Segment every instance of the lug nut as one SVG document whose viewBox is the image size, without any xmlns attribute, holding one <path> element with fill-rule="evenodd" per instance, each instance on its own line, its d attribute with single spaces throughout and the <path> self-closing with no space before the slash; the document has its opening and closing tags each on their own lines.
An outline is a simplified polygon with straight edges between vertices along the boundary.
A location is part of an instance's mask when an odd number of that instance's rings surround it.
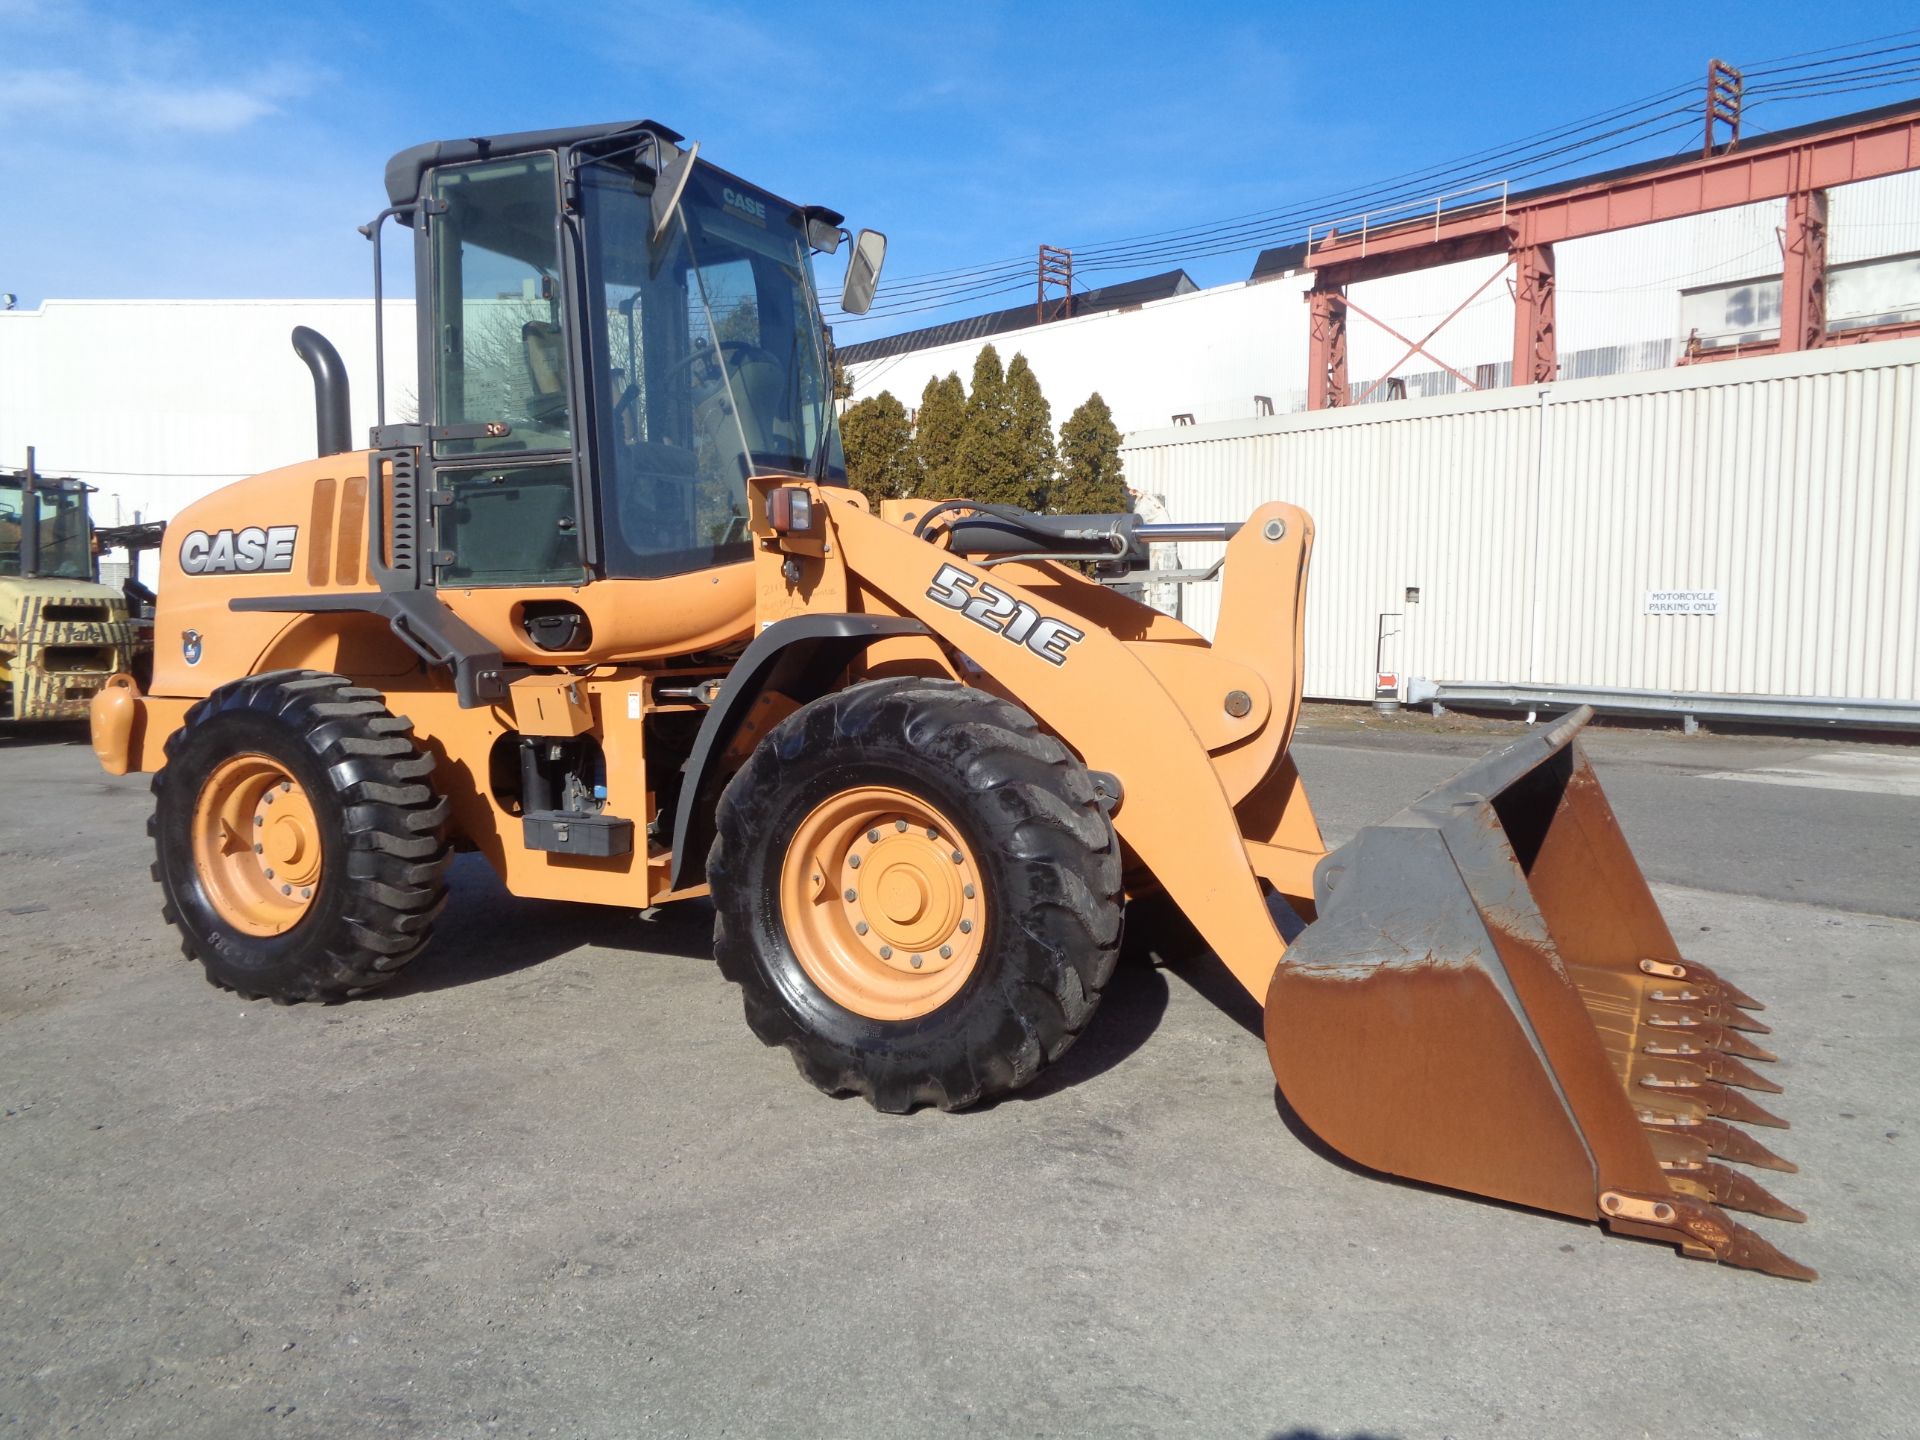
<svg viewBox="0 0 1920 1440">
<path fill-rule="evenodd" d="M 916 954 L 911 957 L 911 963 L 914 968 L 921 968 L 923 963 L 923 956 Z"/>
<path fill-rule="evenodd" d="M 849 857 L 849 864 L 850 868 L 857 869 L 861 867 L 861 857 L 856 854 Z"/>
<path fill-rule="evenodd" d="M 961 919 L 959 927 L 962 934 L 971 933 L 973 927 L 973 922 L 968 919 Z"/>
<path fill-rule="evenodd" d="M 257 814 L 254 818 L 253 823 L 256 827 L 260 827 L 264 826 L 264 817 Z"/>
<path fill-rule="evenodd" d="M 263 844 L 257 843 L 253 846 L 254 853 L 261 854 L 264 852 L 264 848 Z"/>
<path fill-rule="evenodd" d="M 943 944 L 940 948 L 939 953 L 942 959 L 946 959 L 951 958 L 952 951 L 950 946 Z"/>
<path fill-rule="evenodd" d="M 862 921 L 856 924 L 856 934 L 863 936 L 868 933 L 869 927 L 866 922 Z"/>
<path fill-rule="evenodd" d="M 937 841 L 939 837 L 937 829 L 929 826 L 926 830 L 926 835 L 928 839 Z"/>
<path fill-rule="evenodd" d="M 951 853 L 952 862 L 956 864 L 963 864 L 963 857 L 960 851 L 956 850 Z"/>
<path fill-rule="evenodd" d="M 895 822 L 896 833 L 904 833 L 908 828 L 908 823 L 905 819 L 900 819 Z"/>
<path fill-rule="evenodd" d="M 283 884 L 281 887 L 281 891 L 283 895 L 291 896 L 291 886 Z"/>
<path fill-rule="evenodd" d="M 877 843 L 880 838 L 880 833 L 877 829 L 870 829 L 867 833 L 867 838 L 870 843 Z"/>
<path fill-rule="evenodd" d="M 976 892 L 975 888 L 971 883 L 964 886 L 963 893 L 965 898 L 970 899 L 975 898 Z"/>
<path fill-rule="evenodd" d="M 313 893 L 311 887 L 302 887 L 301 894 L 301 898 L 306 899 L 310 899 Z"/>
<path fill-rule="evenodd" d="M 884 960 L 892 958 L 893 952 L 890 946 L 882 945 L 879 952 L 881 958 Z"/>
<path fill-rule="evenodd" d="M 848 888 L 844 893 L 844 897 L 847 902 L 851 903 L 856 901 L 858 897 L 856 889 Z"/>
<path fill-rule="evenodd" d="M 271 880 L 274 878 L 275 874 L 274 870 L 270 867 L 265 869 L 265 877 Z"/>
</svg>

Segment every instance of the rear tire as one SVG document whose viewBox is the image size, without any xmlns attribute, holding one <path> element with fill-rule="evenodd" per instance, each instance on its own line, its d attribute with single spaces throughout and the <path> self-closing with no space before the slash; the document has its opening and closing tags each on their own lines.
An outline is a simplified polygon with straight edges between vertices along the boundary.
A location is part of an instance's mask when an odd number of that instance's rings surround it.
<svg viewBox="0 0 1920 1440">
<path fill-rule="evenodd" d="M 281 1003 L 339 1000 L 388 983 L 423 948 L 445 897 L 447 802 L 430 786 L 433 760 L 411 740 L 411 723 L 389 714 L 378 691 L 355 687 L 343 676 L 283 670 L 230 683 L 193 707 L 166 745 L 165 763 L 152 782 L 157 807 L 148 827 L 157 851 L 153 874 L 164 890 L 164 918 L 182 934 L 184 954 L 202 964 L 211 983 Z"/>
<path fill-rule="evenodd" d="M 1122 922 L 1120 848 L 1086 769 L 1061 742 L 1008 702 L 958 684 L 910 677 L 863 683 L 810 703 L 786 719 L 758 746 L 721 796 L 708 872 L 716 913 L 715 948 L 723 973 L 742 988 L 746 1019 L 763 1043 L 788 1047 L 807 1080 L 829 1094 L 861 1093 L 879 1110 L 903 1113 L 928 1102 L 952 1110 L 1018 1090 L 1065 1052 L 1091 1019 L 1118 958 Z M 889 925 L 917 936 L 885 965 L 866 951 Z M 883 881 L 919 896 L 889 918 L 876 913 Z M 922 901 L 935 913 L 950 899 L 949 925 L 922 926 Z M 967 967 L 961 975 L 933 973 L 943 964 Z M 956 958 L 938 963 L 944 941 Z"/>
</svg>

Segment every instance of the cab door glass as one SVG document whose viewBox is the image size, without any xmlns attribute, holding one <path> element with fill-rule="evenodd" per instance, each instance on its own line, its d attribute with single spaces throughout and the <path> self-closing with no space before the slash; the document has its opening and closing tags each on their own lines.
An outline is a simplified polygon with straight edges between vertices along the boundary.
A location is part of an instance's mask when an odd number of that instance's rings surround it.
<svg viewBox="0 0 1920 1440">
<path fill-rule="evenodd" d="M 442 467 L 437 473 L 437 485 L 450 499 L 438 507 L 438 544 L 452 558 L 438 568 L 438 583 L 444 586 L 529 585 L 583 580 L 586 574 L 580 561 L 571 466 L 547 463 L 454 470 Z"/>
<path fill-rule="evenodd" d="M 571 420 L 563 326 L 557 223 L 558 209 L 554 157 L 541 155 L 499 163 L 444 169 L 434 174 L 430 193 L 447 207 L 429 219 L 433 238 L 435 386 L 439 424 L 453 425 L 506 421 L 513 433 L 503 438 L 438 442 L 437 455 L 555 452 L 571 450 Z"/>
</svg>

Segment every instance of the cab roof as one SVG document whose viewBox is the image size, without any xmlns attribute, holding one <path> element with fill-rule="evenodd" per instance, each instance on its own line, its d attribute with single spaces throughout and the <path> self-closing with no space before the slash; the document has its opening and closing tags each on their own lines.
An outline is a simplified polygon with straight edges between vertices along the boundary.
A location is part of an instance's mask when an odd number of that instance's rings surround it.
<svg viewBox="0 0 1920 1440">
<path fill-rule="evenodd" d="M 583 143 L 651 133 L 665 143 L 677 143 L 685 137 L 658 122 L 644 120 L 510 133 L 421 143 L 398 152 L 388 162 L 384 176 L 390 205 L 409 205 L 418 200 L 424 173 L 435 166 L 484 160 L 558 149 Z"/>
</svg>

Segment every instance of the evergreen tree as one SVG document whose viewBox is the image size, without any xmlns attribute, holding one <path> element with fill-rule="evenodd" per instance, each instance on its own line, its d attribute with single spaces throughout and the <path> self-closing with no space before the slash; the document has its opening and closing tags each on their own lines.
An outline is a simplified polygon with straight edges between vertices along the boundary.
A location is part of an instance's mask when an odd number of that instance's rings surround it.
<svg viewBox="0 0 1920 1440">
<path fill-rule="evenodd" d="M 1032 498 L 1026 480 L 1019 439 L 1015 431 L 1012 398 L 997 350 L 990 343 L 982 349 L 976 360 L 958 452 L 957 476 L 961 487 L 954 493 L 986 504 L 1028 505 Z"/>
<path fill-rule="evenodd" d="M 930 380 L 924 389 L 915 421 L 913 441 L 918 477 L 915 497 L 938 499 L 966 497 L 967 491 L 956 467 L 966 416 L 966 393 L 957 372 L 942 379 Z"/>
<path fill-rule="evenodd" d="M 901 402 L 888 391 L 852 404 L 839 421 L 849 484 L 865 495 L 877 511 L 880 500 L 902 498 L 918 493 L 919 468 L 906 411 Z"/>
<path fill-rule="evenodd" d="M 1125 512 L 1131 508 L 1131 499 L 1125 483 L 1120 451 L 1121 437 L 1106 403 L 1096 391 L 1063 423 L 1060 440 L 1061 474 L 1051 498 L 1051 510 L 1060 514 L 1100 514 Z"/>
<path fill-rule="evenodd" d="M 1018 503 L 1036 511 L 1044 511 L 1056 480 L 1057 460 L 1050 408 L 1037 379 L 1023 354 L 1017 353 L 1007 368 L 1006 377 L 1012 434 L 1016 447 L 1026 497 Z"/>
</svg>

